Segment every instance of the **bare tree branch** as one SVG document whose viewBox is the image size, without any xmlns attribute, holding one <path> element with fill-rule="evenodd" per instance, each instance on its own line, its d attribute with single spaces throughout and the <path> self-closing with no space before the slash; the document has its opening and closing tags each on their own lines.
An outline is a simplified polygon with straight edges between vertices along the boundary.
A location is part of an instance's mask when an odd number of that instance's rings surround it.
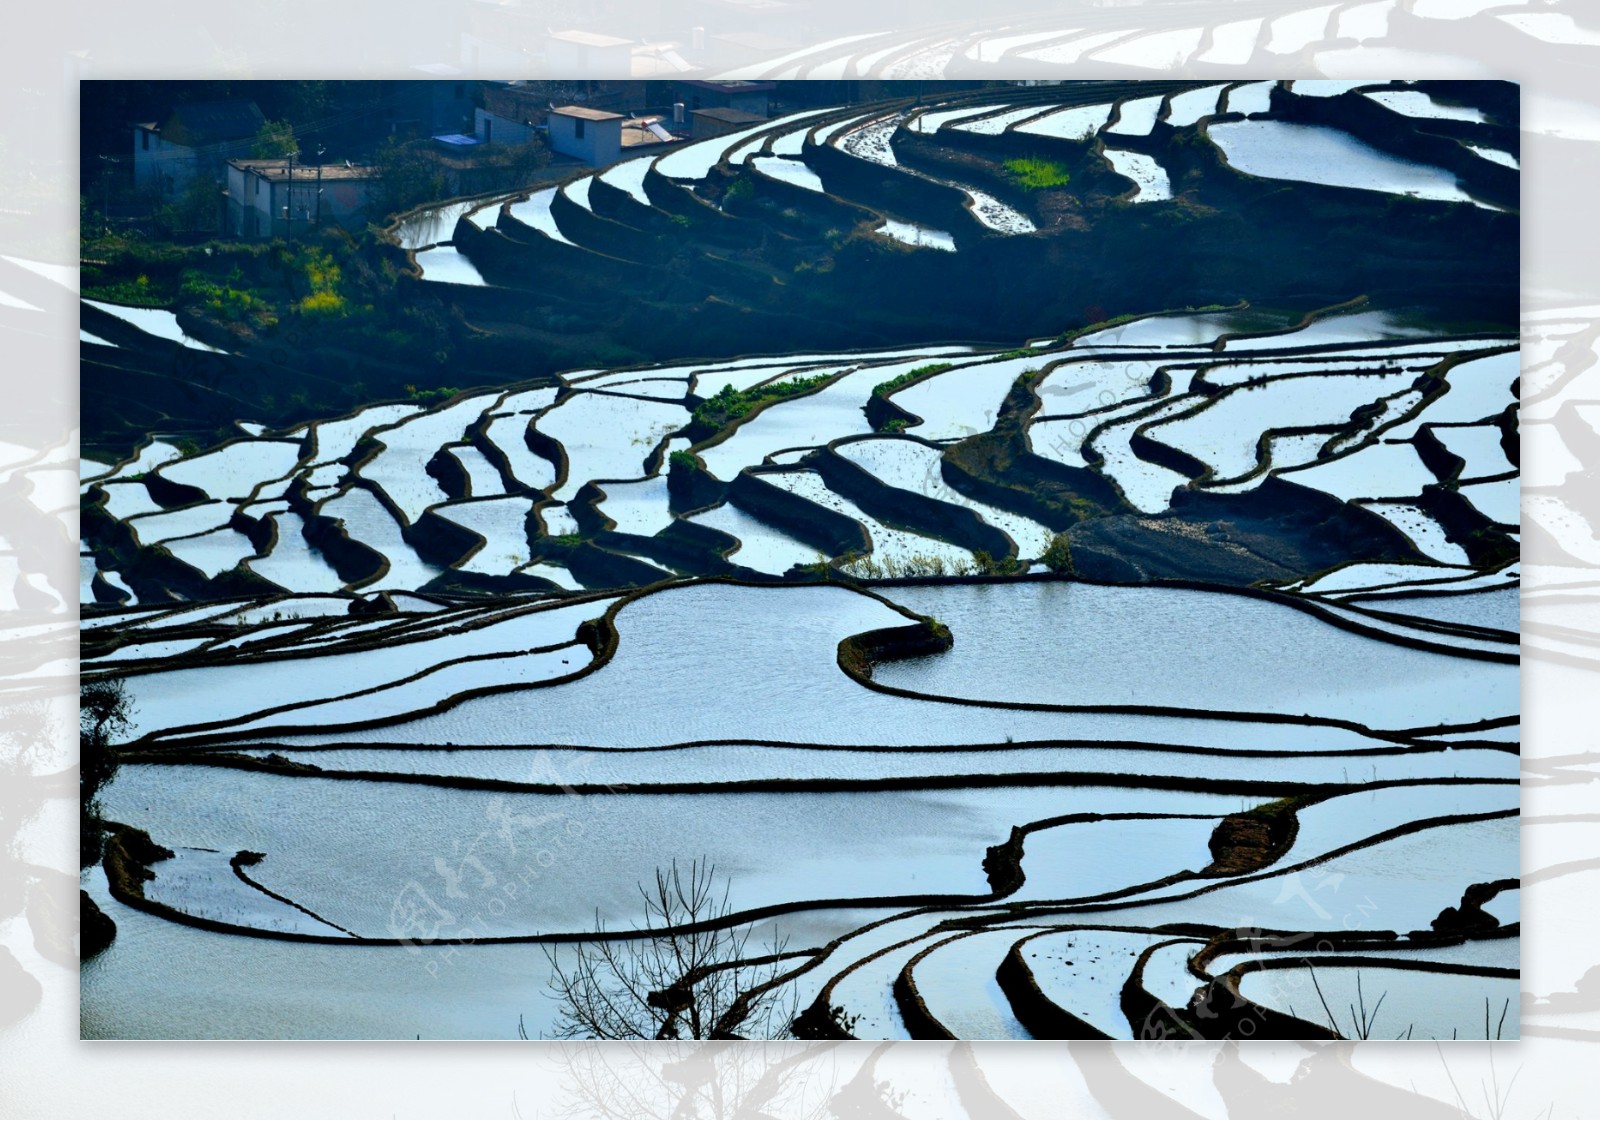
<svg viewBox="0 0 1600 1121">
<path fill-rule="evenodd" d="M 745 957 L 751 930 L 723 923 L 732 912 L 731 885 L 724 883 L 718 892 L 715 866 L 702 858 L 683 868 L 677 861 L 656 870 L 653 882 L 638 885 L 646 917 L 634 931 L 649 937 L 611 938 L 597 913 L 595 940 L 567 948 L 545 947 L 551 969 L 549 992 L 560 1005 L 553 1031 L 557 1038 L 610 1040 L 749 1037 L 776 1038 L 785 1035 L 797 1009 L 796 998 L 775 984 L 787 955 L 781 940 L 765 956 Z"/>
</svg>

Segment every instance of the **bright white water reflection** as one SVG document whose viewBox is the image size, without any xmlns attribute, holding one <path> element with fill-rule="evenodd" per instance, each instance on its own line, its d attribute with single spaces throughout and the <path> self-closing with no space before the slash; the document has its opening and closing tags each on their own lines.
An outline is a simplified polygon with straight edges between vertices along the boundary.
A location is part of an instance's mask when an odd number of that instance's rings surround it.
<svg viewBox="0 0 1600 1121">
<path fill-rule="evenodd" d="M 1376 149 L 1339 129 L 1318 125 L 1252 120 L 1214 124 L 1207 131 L 1233 167 L 1248 175 L 1402 194 L 1430 200 L 1475 202 L 1446 170 L 1428 165 L 1403 161 Z"/>
</svg>

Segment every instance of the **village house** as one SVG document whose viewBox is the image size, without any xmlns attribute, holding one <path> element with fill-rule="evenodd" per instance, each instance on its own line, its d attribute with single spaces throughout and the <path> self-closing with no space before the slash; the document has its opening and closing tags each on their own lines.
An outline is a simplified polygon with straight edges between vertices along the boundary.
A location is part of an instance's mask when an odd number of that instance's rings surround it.
<svg viewBox="0 0 1600 1121">
<path fill-rule="evenodd" d="M 164 120 L 138 123 L 133 126 L 133 167 L 135 188 L 171 194 L 202 174 L 221 183 L 226 161 L 249 154 L 266 119 L 253 100 L 197 102 L 173 109 Z"/>
<path fill-rule="evenodd" d="M 343 163 L 315 166 L 280 158 L 276 159 L 236 159 L 228 161 L 228 232 L 234 236 L 249 239 L 296 236 L 326 223 L 354 227 L 365 221 L 368 198 L 376 173 L 374 168 Z"/>
<path fill-rule="evenodd" d="M 525 143 L 534 138 L 534 129 L 530 121 L 504 116 L 483 107 L 474 110 L 474 137 L 481 144 L 501 144 L 512 145 Z"/>
<path fill-rule="evenodd" d="M 680 80 L 674 83 L 675 95 L 691 112 L 702 109 L 732 109 L 764 117 L 769 114 L 769 96 L 776 87 L 773 82 Z"/>
<path fill-rule="evenodd" d="M 692 135 L 694 139 L 699 139 L 724 135 L 742 130 L 765 121 L 765 116 L 734 109 L 717 108 L 695 110 L 692 114 Z"/>
<path fill-rule="evenodd" d="M 566 105 L 550 109 L 547 120 L 550 147 L 556 152 L 576 158 L 596 167 L 607 166 L 619 159 L 622 148 L 622 125 L 624 118 L 621 114 L 575 105 Z"/>
</svg>

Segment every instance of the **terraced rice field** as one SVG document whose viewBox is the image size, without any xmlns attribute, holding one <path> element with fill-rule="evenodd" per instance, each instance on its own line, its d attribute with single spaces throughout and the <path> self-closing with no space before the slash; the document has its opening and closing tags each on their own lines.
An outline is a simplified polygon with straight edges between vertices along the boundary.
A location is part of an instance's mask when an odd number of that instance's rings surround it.
<svg viewBox="0 0 1600 1121">
<path fill-rule="evenodd" d="M 1516 1036 L 1520 527 L 1517 334 L 1485 309 L 1333 298 L 1242 300 L 1224 283 L 1136 307 L 1075 280 L 1085 229 L 1104 219 L 1177 240 L 1192 217 L 1282 190 L 1351 208 L 1416 207 L 1477 230 L 1510 220 L 1490 179 L 1381 152 L 1349 129 L 1294 117 L 1356 103 L 1408 136 L 1430 119 L 1508 142 L 1494 112 L 1382 83 L 1208 82 L 1008 89 L 801 111 L 496 199 L 444 203 L 404 219 L 390 236 L 473 328 L 491 335 L 519 299 L 545 317 L 497 340 L 507 355 L 560 346 L 564 368 L 480 377 L 277 420 L 250 416 L 206 447 L 164 422 L 117 452 L 96 449 L 80 470 L 83 679 L 122 683 L 135 708 L 101 806 L 120 831 L 85 890 L 120 927 L 114 947 L 84 973 L 84 1034 L 491 1037 L 582 1034 L 549 981 L 600 952 L 684 944 L 682 905 L 654 940 L 617 938 L 653 921 L 638 886 L 707 878 L 697 918 L 750 939 L 686 985 L 720 1032 L 830 1038 L 1215 1038 L 1250 1029 L 1277 1038 L 1481 1036 L 1486 1003 L 1504 1037 Z M 903 268 L 904 291 L 878 289 L 880 331 L 841 321 L 837 340 L 788 337 L 799 314 L 726 295 L 771 284 L 794 299 L 880 259 Z M 583 298 L 532 284 L 546 258 L 651 274 L 677 308 L 587 325 L 563 309 Z M 1137 61 L 1186 41 L 1065 31 L 970 43 L 979 56 Z M 1064 271 L 1054 309 L 1012 331 L 1006 278 L 975 283 L 963 268 L 1049 252 Z M 108 307 L 118 349 L 195 347 L 176 319 Z M 1023 190 L 989 163 L 1038 150 L 1068 169 L 1071 196 Z M 977 336 L 944 300 L 958 282 L 1004 329 Z M 852 64 L 912 76 L 920 62 L 874 39 Z M 1531 494 L 1526 516 L 1537 525 L 1579 516 L 1555 494 Z M 1578 594 L 1531 612 L 1559 645 L 1562 613 L 1594 608 Z M 633 1010 L 635 1035 L 680 1030 L 648 1000 Z M 652 232 L 631 246 L 600 242 L 626 216 Z M 708 353 L 695 321 L 717 317 L 733 342 Z M 661 351 L 630 348 L 646 330 L 671 340 Z"/>
</svg>

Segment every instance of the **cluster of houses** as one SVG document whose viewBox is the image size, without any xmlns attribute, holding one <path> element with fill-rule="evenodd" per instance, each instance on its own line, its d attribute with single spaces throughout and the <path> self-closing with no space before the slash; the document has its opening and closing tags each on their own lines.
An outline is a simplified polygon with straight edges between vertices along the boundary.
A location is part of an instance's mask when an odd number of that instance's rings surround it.
<svg viewBox="0 0 1600 1121">
<path fill-rule="evenodd" d="M 625 156 L 741 129 L 768 117 L 773 82 L 676 80 L 668 82 L 573 80 L 560 83 L 470 81 L 446 66 L 423 67 L 428 76 L 394 84 L 385 121 L 375 122 L 385 135 L 431 139 L 430 150 L 455 195 L 500 188 L 493 175 L 506 148 L 541 139 L 557 164 L 605 167 Z M 310 134 L 296 157 L 255 156 L 265 117 L 253 100 L 181 104 L 162 118 L 133 124 L 133 175 L 135 188 L 166 197 L 189 189 L 197 179 L 217 184 L 220 196 L 218 226 L 225 235 L 243 238 L 289 237 L 328 222 L 353 227 L 366 223 L 378 169 L 339 158 L 323 161 Z M 604 38 L 571 31 L 568 37 Z M 572 60 L 573 73 L 587 68 Z"/>
</svg>

